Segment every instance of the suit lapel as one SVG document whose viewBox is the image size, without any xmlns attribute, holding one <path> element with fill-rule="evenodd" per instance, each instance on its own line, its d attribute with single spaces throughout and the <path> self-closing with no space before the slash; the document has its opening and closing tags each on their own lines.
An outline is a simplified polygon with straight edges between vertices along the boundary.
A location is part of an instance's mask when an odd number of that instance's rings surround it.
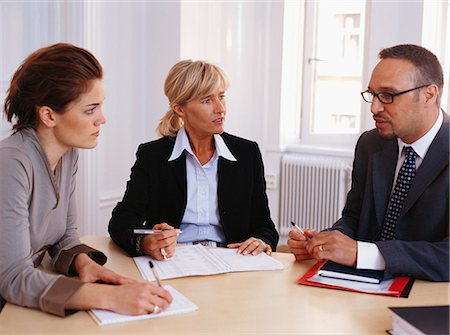
<svg viewBox="0 0 450 335">
<path fill-rule="evenodd" d="M 444 115 L 444 123 L 431 144 L 425 157 L 417 172 L 413 182 L 404 203 L 401 215 L 405 213 L 410 209 L 420 196 L 441 172 L 449 163 L 449 143 L 448 139 L 449 133 L 449 124 L 445 114 Z"/>
<path fill-rule="evenodd" d="M 374 153 L 373 156 L 373 180 L 374 200 L 376 216 L 379 227 L 383 225 L 386 210 L 389 200 L 393 183 L 398 152 L 398 146 L 396 141 L 389 141 L 383 148 L 382 150 Z"/>
<path fill-rule="evenodd" d="M 218 197 L 219 207 L 221 203 L 222 205 L 221 207 L 227 208 L 230 201 L 232 202 L 235 197 L 233 194 L 236 190 L 241 189 L 235 184 L 239 179 L 237 175 L 238 161 L 230 161 L 219 156 L 218 167 Z"/>
<path fill-rule="evenodd" d="M 186 163 L 185 152 L 176 159 L 168 162 L 167 167 L 168 165 L 168 170 L 169 176 L 172 176 L 175 181 L 175 185 L 178 190 L 183 196 L 184 204 L 188 203 L 187 202 L 187 191 L 186 168 Z M 176 190 L 173 191 L 176 192 Z"/>
</svg>

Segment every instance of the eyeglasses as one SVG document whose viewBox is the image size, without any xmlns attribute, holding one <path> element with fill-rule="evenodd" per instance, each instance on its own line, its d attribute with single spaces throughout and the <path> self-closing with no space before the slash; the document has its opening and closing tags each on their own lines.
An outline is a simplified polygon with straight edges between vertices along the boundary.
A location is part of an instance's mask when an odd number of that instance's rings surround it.
<svg viewBox="0 0 450 335">
<path fill-rule="evenodd" d="M 391 93 L 385 93 L 383 92 L 379 93 L 375 93 L 368 90 L 361 92 L 361 95 L 365 102 L 370 103 L 372 103 L 375 97 L 377 97 L 380 102 L 384 104 L 390 104 L 394 102 L 394 97 L 397 96 L 416 90 L 420 89 L 424 87 L 429 86 L 429 84 L 425 85 L 423 85 L 410 89 L 393 94 Z"/>
</svg>

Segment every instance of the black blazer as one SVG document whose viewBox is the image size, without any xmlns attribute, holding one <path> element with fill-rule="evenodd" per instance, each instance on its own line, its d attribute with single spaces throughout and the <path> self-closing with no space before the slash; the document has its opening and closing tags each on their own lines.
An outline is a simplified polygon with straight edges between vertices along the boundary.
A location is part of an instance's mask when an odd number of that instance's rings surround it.
<svg viewBox="0 0 450 335">
<path fill-rule="evenodd" d="M 388 241 L 380 241 L 381 231 L 393 183 L 398 153 L 397 139 L 386 140 L 382 138 L 376 129 L 363 133 L 356 146 L 352 178 L 352 184 L 341 219 L 332 227 L 355 239 L 365 241 L 375 241 L 386 262 L 386 271 L 394 275 L 403 274 L 411 275 L 417 278 L 435 281 L 449 281 L 449 116 L 444 113 L 444 122 L 432 143 L 422 163 L 417 172 L 406 199 L 396 226 L 396 240 Z"/>
<path fill-rule="evenodd" d="M 184 152 L 178 159 L 168 162 L 175 143 L 175 137 L 164 137 L 157 140 L 140 145 L 137 152 L 137 159 L 131 170 L 131 175 L 122 201 L 118 203 L 113 211 L 109 226 L 109 232 L 112 239 L 130 255 L 136 256 L 135 243 L 129 229 L 142 226 L 144 219 L 150 227 L 158 223 L 165 222 L 177 228 L 180 226 L 183 217 L 187 202 L 186 162 Z M 274 251 L 279 237 L 273 222 L 270 218 L 262 158 L 257 143 L 224 133 L 221 136 L 237 161 L 229 161 L 220 156 L 218 163 L 218 201 L 220 221 L 223 228 L 227 243 L 241 242 L 251 237 L 260 238 L 270 245 Z"/>
</svg>

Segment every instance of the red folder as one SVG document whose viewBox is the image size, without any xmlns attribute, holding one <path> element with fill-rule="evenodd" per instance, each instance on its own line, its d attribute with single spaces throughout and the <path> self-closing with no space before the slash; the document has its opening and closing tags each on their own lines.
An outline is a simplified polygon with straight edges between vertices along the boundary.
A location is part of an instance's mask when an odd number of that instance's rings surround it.
<svg viewBox="0 0 450 335">
<path fill-rule="evenodd" d="M 379 292 L 370 292 L 362 290 L 339 286 L 323 283 L 314 282 L 309 280 L 312 277 L 317 274 L 317 273 L 326 261 L 322 261 L 315 264 L 298 280 L 298 284 L 320 287 L 336 289 L 344 290 L 363 293 L 381 295 L 408 298 L 414 279 L 408 276 L 400 276 L 396 277 L 391 285 L 387 291 Z"/>
</svg>

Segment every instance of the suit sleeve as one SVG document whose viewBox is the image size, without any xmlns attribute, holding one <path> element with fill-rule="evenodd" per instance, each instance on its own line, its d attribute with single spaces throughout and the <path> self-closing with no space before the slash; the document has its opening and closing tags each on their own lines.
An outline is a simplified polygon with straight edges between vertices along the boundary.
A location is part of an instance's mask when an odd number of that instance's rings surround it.
<svg viewBox="0 0 450 335">
<path fill-rule="evenodd" d="M 130 229 L 134 227 L 141 226 L 145 218 L 146 209 L 146 205 L 149 201 L 149 192 L 148 188 L 149 180 L 149 168 L 146 163 L 146 160 L 142 151 L 142 145 L 140 145 L 136 154 L 137 158 L 135 163 L 131 170 L 131 174 L 130 179 L 127 183 L 126 190 L 123 198 L 114 209 L 109 224 L 109 233 L 113 241 L 126 252 L 131 256 L 135 256 L 143 254 L 136 249 L 136 241 Z"/>
<path fill-rule="evenodd" d="M 254 179 L 253 184 L 254 184 L 252 200 L 251 227 L 251 236 L 261 239 L 267 243 L 275 250 L 278 243 L 279 236 L 274 224 L 270 216 L 270 212 L 268 204 L 268 200 L 266 192 L 266 183 L 264 175 L 264 168 L 261 153 L 257 144 L 256 143 L 253 152 L 254 172 L 253 170 Z"/>
<path fill-rule="evenodd" d="M 360 145 L 362 135 L 356 144 L 352 172 L 352 182 L 350 190 L 347 195 L 346 201 L 341 218 L 330 228 L 333 230 L 338 230 L 351 238 L 356 239 L 362 206 L 364 187 L 364 176 L 361 171 L 367 170 L 359 167 L 368 163 L 363 161 L 364 154 L 361 152 Z"/>
<path fill-rule="evenodd" d="M 385 271 L 395 275 L 407 274 L 419 279 L 435 281 L 449 281 L 449 236 L 442 240 L 437 242 L 417 241 L 403 241 L 399 240 L 385 241 L 379 241 L 375 242 L 379 249 L 385 259 L 386 265 Z"/>
</svg>

